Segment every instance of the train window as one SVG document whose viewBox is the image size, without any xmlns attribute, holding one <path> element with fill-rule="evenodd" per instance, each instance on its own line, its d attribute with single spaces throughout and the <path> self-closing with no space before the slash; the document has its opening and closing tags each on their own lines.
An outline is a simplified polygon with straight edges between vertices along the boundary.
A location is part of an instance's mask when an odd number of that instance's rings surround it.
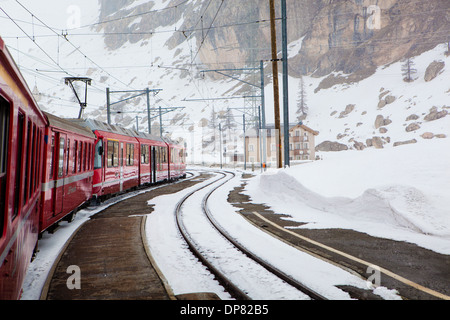
<svg viewBox="0 0 450 320">
<path fill-rule="evenodd" d="M 80 141 L 78 145 L 78 148 L 77 153 L 78 151 L 77 158 L 77 172 L 80 172 L 82 167 L 82 161 L 83 143 Z"/>
<path fill-rule="evenodd" d="M 142 145 L 141 148 L 141 164 L 149 164 L 149 146 L 147 145 Z"/>
<path fill-rule="evenodd" d="M 6 193 L 7 187 L 6 189 L 7 173 L 7 156 L 9 151 L 8 148 L 10 122 L 9 115 L 10 110 L 9 106 L 6 101 L 0 98 L 0 158 L 0 238 L 3 237 L 4 221 L 5 217 Z"/>
<path fill-rule="evenodd" d="M 91 164 L 92 148 L 92 144 L 90 143 L 88 143 L 88 156 L 87 165 L 87 169 L 90 170 L 92 169 Z"/>
<path fill-rule="evenodd" d="M 132 144 L 128 144 L 127 142 L 126 153 L 126 165 L 129 166 L 133 166 L 134 162 L 134 145 Z"/>
<path fill-rule="evenodd" d="M 27 130 L 27 135 L 26 144 L 27 142 L 26 151 L 26 155 L 25 153 L 26 158 L 25 177 L 25 186 L 24 191 L 25 189 L 25 195 L 23 198 L 23 203 L 24 205 L 27 201 L 30 195 L 29 191 L 30 179 L 30 167 L 31 147 L 31 136 L 32 126 L 31 121 L 28 121 Z"/>
<path fill-rule="evenodd" d="M 67 149 L 66 166 L 66 177 L 69 173 L 69 169 L 70 157 L 70 143 L 71 143 L 70 139 L 68 139 L 67 144 Z"/>
<path fill-rule="evenodd" d="M 102 168 L 102 162 L 103 148 L 103 144 L 102 140 L 99 140 L 95 147 L 94 164 L 94 169 L 98 169 Z"/>
<path fill-rule="evenodd" d="M 54 173 L 54 167 L 53 163 L 54 159 L 54 152 L 55 142 L 55 138 L 56 137 L 52 136 L 51 147 L 50 156 L 50 161 L 49 178 L 50 180 L 53 179 Z"/>
<path fill-rule="evenodd" d="M 58 169 L 58 178 L 63 177 L 64 169 L 64 156 L 65 144 L 65 140 L 64 138 L 60 138 L 59 152 Z"/>
<path fill-rule="evenodd" d="M 118 167 L 119 165 L 119 142 L 115 141 L 108 141 L 107 146 L 107 154 L 108 158 L 107 159 L 107 166 L 110 167 Z"/>
<path fill-rule="evenodd" d="M 82 159 L 83 163 L 82 164 L 82 171 L 86 171 L 86 166 L 87 150 L 87 146 L 86 142 L 83 142 L 83 152 Z"/>
<path fill-rule="evenodd" d="M 73 168 L 72 173 L 76 173 L 77 163 L 77 155 L 78 145 L 78 141 L 75 140 L 74 142 L 73 157 Z"/>
<path fill-rule="evenodd" d="M 19 112 L 18 116 L 17 137 L 18 141 L 16 159 L 15 164 L 16 162 L 16 176 L 14 188 L 14 204 L 13 219 L 18 215 L 20 203 L 20 195 L 22 188 L 20 187 L 21 183 L 22 172 L 23 150 L 23 140 L 25 121 L 25 115 Z"/>
<path fill-rule="evenodd" d="M 31 163 L 30 176 L 30 186 L 29 184 L 30 191 L 30 195 L 32 195 L 35 189 L 36 177 L 35 178 L 36 163 L 35 158 L 36 160 L 36 126 L 33 124 L 32 134 L 31 143 L 32 144 L 31 149 L 31 155 L 32 159 L 30 165 Z"/>
</svg>

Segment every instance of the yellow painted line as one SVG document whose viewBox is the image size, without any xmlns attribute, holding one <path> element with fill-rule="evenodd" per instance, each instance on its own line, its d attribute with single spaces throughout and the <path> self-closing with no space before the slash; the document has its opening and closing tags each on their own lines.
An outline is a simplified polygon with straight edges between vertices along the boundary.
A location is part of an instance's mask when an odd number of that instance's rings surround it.
<svg viewBox="0 0 450 320">
<path fill-rule="evenodd" d="M 445 295 L 436 291 L 425 287 L 407 279 L 388 270 L 348 254 L 308 238 L 298 234 L 270 221 L 258 213 L 253 211 L 253 214 L 262 220 L 276 228 L 288 233 L 296 237 L 329 251 L 335 253 L 351 260 L 367 266 L 368 267 L 375 268 L 386 275 L 416 289 L 441 299 L 450 300 L 450 296 Z"/>
</svg>

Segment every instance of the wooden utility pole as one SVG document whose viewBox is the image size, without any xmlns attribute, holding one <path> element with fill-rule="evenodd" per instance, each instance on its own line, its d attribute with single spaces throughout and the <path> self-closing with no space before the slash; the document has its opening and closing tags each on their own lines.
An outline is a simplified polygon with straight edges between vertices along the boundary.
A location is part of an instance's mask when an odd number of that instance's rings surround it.
<svg viewBox="0 0 450 320">
<path fill-rule="evenodd" d="M 275 124 L 275 128 L 278 132 L 277 141 L 277 162 L 278 168 L 282 168 L 282 155 L 281 132 L 280 107 L 279 96 L 279 90 L 278 67 L 278 59 L 277 50 L 276 35 L 275 12 L 275 5 L 274 0 L 270 0 L 270 14 L 271 26 L 272 60 L 273 77 L 274 97 L 274 106 Z"/>
</svg>

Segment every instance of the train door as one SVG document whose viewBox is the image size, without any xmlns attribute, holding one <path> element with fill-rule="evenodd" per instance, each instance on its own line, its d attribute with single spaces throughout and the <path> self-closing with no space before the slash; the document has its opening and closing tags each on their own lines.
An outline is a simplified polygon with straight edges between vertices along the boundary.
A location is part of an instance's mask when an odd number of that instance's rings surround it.
<svg viewBox="0 0 450 320">
<path fill-rule="evenodd" d="M 124 174 L 124 143 L 120 143 L 120 159 L 119 163 L 120 169 L 120 192 L 124 191 L 123 190 Z"/>
<path fill-rule="evenodd" d="M 56 135 L 56 146 L 58 151 L 54 153 L 55 160 L 54 163 L 57 164 L 57 170 L 54 171 L 54 186 L 53 190 L 54 206 L 54 216 L 58 215 L 63 211 L 64 189 L 64 184 L 65 172 L 64 168 L 66 153 L 66 147 L 67 135 L 58 133 Z"/>
<path fill-rule="evenodd" d="M 156 177 L 157 171 L 157 167 L 156 162 L 157 164 L 156 151 L 156 147 L 151 146 L 151 181 L 152 183 L 156 183 L 157 181 L 157 175 Z"/>
<path fill-rule="evenodd" d="M 8 148 L 9 142 L 9 129 L 10 125 L 9 116 L 10 109 L 6 102 L 0 97 L 0 239 L 3 235 L 3 231 L 5 215 L 6 204 L 7 178 L 7 156 L 9 152 Z"/>
</svg>

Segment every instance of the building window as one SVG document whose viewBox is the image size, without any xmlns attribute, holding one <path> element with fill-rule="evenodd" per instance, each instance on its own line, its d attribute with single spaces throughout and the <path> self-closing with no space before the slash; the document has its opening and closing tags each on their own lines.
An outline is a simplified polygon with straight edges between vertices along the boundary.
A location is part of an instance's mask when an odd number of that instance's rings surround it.
<svg viewBox="0 0 450 320">
<path fill-rule="evenodd" d="M 253 144 L 249 144 L 249 146 L 248 147 L 250 152 L 253 152 L 254 150 L 254 145 Z"/>
</svg>

